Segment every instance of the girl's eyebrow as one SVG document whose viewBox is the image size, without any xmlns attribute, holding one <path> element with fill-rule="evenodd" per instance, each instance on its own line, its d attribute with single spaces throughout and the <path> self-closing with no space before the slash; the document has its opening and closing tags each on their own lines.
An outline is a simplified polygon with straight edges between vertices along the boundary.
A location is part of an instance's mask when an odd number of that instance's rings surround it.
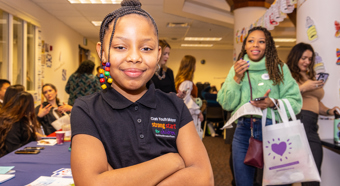
<svg viewBox="0 0 340 186">
<path fill-rule="evenodd" d="M 129 38 L 121 36 L 115 36 L 114 38 L 122 40 L 131 40 Z M 144 42 L 151 41 L 154 39 L 150 38 L 145 38 L 140 41 Z"/>
</svg>

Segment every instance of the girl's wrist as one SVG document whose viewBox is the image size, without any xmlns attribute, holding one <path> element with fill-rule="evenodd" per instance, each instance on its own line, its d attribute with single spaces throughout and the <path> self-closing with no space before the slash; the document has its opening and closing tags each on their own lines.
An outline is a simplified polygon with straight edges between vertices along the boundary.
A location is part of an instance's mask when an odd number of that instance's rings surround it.
<svg viewBox="0 0 340 186">
<path fill-rule="evenodd" d="M 329 111 L 332 109 L 328 109 L 326 112 L 327 115 L 330 115 Z"/>
</svg>

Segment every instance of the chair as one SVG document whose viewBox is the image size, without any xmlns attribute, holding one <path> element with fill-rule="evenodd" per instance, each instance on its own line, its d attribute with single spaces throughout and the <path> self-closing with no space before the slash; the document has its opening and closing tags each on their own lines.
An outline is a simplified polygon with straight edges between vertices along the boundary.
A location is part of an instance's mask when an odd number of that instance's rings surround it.
<svg viewBox="0 0 340 186">
<path fill-rule="evenodd" d="M 224 115 L 224 111 L 220 105 L 218 106 L 210 106 L 208 103 L 206 110 L 205 121 L 204 126 L 203 137 L 204 139 L 207 125 L 208 122 L 216 123 L 223 122 L 224 125 L 225 121 L 226 123 Z M 224 129 L 223 134 L 223 138 L 226 139 L 226 129 Z"/>
</svg>

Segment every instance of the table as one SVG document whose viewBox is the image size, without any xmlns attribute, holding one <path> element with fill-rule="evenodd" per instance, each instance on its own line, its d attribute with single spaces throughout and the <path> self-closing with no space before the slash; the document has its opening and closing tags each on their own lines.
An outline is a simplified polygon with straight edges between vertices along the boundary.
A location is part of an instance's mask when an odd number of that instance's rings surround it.
<svg viewBox="0 0 340 186">
<path fill-rule="evenodd" d="M 339 154 L 340 154 L 340 144 L 336 143 L 335 144 L 333 139 L 321 139 L 321 142 L 324 147 L 330 150 Z"/>
<path fill-rule="evenodd" d="M 70 152 L 68 149 L 70 146 L 70 142 L 65 142 L 63 145 L 45 146 L 45 150 L 40 150 L 40 154 L 15 154 L 14 151 L 6 155 L 0 159 L 0 166 L 16 166 L 12 169 L 15 170 L 15 177 L 1 184 L 1 186 L 22 186 L 30 183 L 35 180 L 41 176 L 51 176 L 55 170 L 62 168 L 70 168 Z M 24 149 L 24 147 L 32 147 L 37 146 L 37 142 L 33 141 L 22 147 L 19 149 Z"/>
</svg>

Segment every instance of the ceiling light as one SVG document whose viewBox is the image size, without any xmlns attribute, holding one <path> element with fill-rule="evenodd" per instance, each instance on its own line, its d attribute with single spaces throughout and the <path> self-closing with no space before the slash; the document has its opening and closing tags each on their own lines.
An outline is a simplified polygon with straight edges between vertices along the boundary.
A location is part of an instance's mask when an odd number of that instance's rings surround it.
<svg viewBox="0 0 340 186">
<path fill-rule="evenodd" d="M 189 23 L 169 23 L 168 22 L 167 27 L 189 27 L 190 26 Z"/>
<path fill-rule="evenodd" d="M 274 38 L 274 41 L 277 42 L 296 42 L 296 39 L 294 38 Z"/>
<path fill-rule="evenodd" d="M 121 0 L 67 0 L 72 4 L 119 4 L 123 1 Z"/>
<path fill-rule="evenodd" d="M 218 41 L 222 40 L 222 38 L 212 37 L 185 37 L 184 40 L 187 41 Z"/>
<path fill-rule="evenodd" d="M 102 21 L 92 21 L 92 24 L 95 26 L 101 26 Z"/>
<path fill-rule="evenodd" d="M 181 44 L 182 47 L 211 47 L 214 45 L 212 44 Z"/>
<path fill-rule="evenodd" d="M 280 47 L 280 45 L 275 45 L 276 48 Z"/>
</svg>

